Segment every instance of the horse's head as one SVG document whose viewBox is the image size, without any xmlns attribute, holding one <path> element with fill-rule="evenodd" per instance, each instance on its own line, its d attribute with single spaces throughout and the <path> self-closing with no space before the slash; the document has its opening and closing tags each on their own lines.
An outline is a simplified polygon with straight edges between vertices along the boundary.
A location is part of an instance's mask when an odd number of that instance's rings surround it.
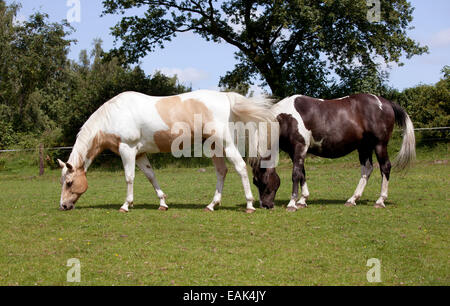
<svg viewBox="0 0 450 306">
<path fill-rule="evenodd" d="M 86 174 L 83 168 L 75 168 L 69 163 L 65 163 L 60 160 L 57 161 L 62 169 L 61 182 L 62 187 L 60 203 L 60 210 L 70 210 L 74 208 L 76 202 L 80 197 L 84 193 L 85 193 L 88 187 L 87 181 Z"/>
<path fill-rule="evenodd" d="M 261 208 L 265 208 L 270 209 L 274 207 L 274 201 L 276 193 L 280 185 L 280 179 L 275 169 L 276 168 L 264 168 L 260 167 L 260 162 L 259 162 L 252 165 L 253 171 L 253 182 L 255 186 L 257 186 L 259 192 Z"/>
</svg>

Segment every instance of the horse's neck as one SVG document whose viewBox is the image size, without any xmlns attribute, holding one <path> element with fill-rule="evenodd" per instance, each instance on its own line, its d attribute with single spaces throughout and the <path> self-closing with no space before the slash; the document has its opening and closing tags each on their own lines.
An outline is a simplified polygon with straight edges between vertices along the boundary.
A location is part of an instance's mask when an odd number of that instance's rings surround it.
<svg viewBox="0 0 450 306">
<path fill-rule="evenodd" d="M 101 133 L 100 129 L 95 131 L 91 131 L 88 136 L 86 133 L 81 132 L 76 141 L 73 148 L 68 162 L 72 164 L 76 168 L 84 168 L 85 172 L 88 169 L 95 157 L 99 155 L 102 151 L 102 144 L 99 140 L 98 134 Z"/>
</svg>

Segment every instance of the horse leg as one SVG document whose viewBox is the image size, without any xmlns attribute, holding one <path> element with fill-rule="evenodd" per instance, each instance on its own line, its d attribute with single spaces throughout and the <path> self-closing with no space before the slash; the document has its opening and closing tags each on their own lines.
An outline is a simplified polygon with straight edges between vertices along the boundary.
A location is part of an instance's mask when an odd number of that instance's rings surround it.
<svg viewBox="0 0 450 306">
<path fill-rule="evenodd" d="M 119 148 L 119 152 L 122 159 L 123 164 L 125 173 L 125 177 L 127 185 L 127 196 L 125 202 L 120 209 L 120 212 L 128 212 L 129 208 L 133 206 L 133 186 L 135 175 L 135 171 L 136 153 L 135 149 L 132 148 L 127 145 L 122 143 Z"/>
<path fill-rule="evenodd" d="M 212 201 L 205 209 L 205 211 L 214 211 L 214 207 L 217 205 L 220 205 L 224 183 L 225 178 L 227 173 L 227 168 L 224 157 L 219 157 L 213 156 L 212 159 L 215 167 L 217 179 L 216 189 L 214 197 Z"/>
<path fill-rule="evenodd" d="M 356 189 L 352 197 L 348 199 L 345 205 L 349 207 L 356 206 L 356 201 L 360 199 L 367 183 L 373 170 L 372 155 L 372 150 L 366 149 L 368 150 L 364 150 L 360 149 L 359 152 L 359 158 L 361 166 L 361 177 Z"/>
<path fill-rule="evenodd" d="M 377 208 L 385 208 L 384 202 L 388 196 L 388 187 L 390 175 L 391 165 L 388 155 L 387 148 L 387 143 L 383 143 L 379 144 L 375 147 L 375 151 L 379 164 L 382 177 L 381 192 L 379 199 L 376 202 L 374 206 Z"/>
<path fill-rule="evenodd" d="M 226 145 L 225 146 L 225 154 L 228 159 L 234 166 L 241 178 L 245 193 L 247 205 L 246 206 L 246 213 L 252 213 L 256 211 L 253 205 L 254 198 L 252 194 L 247 171 L 246 164 L 238 150 L 233 143 L 230 136 L 230 139 L 225 140 Z"/>
<path fill-rule="evenodd" d="M 301 187 L 302 192 L 300 200 L 297 203 L 297 208 L 305 208 L 307 207 L 306 200 L 308 199 L 309 195 L 309 191 L 307 186 L 305 170 L 304 165 L 303 166 L 303 178 L 304 176 L 303 185 L 302 184 Z M 302 182 L 302 181 L 303 180 L 299 181 Z"/>
<path fill-rule="evenodd" d="M 140 170 L 142 170 L 146 176 L 153 186 L 157 195 L 160 200 L 160 205 L 159 210 L 163 211 L 167 211 L 168 207 L 165 201 L 166 197 L 165 193 L 162 191 L 156 179 L 156 178 L 155 174 L 147 157 L 144 153 L 136 159 L 136 163 Z"/>
<path fill-rule="evenodd" d="M 296 202 L 298 198 L 299 185 L 303 186 L 305 184 L 304 159 L 306 154 L 305 145 L 301 143 L 297 143 L 294 148 L 294 153 L 292 157 L 293 165 L 292 179 L 293 185 L 292 190 L 291 199 L 287 207 L 287 211 L 293 212 L 298 209 Z M 306 201 L 305 204 L 306 206 Z"/>
</svg>

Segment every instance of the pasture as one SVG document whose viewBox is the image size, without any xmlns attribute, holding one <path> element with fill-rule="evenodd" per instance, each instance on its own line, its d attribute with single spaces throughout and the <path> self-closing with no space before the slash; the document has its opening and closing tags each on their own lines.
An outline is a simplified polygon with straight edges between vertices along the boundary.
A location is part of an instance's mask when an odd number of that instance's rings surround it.
<svg viewBox="0 0 450 306">
<path fill-rule="evenodd" d="M 311 194 L 308 208 L 291 214 L 285 211 L 291 191 L 291 165 L 289 160 L 282 160 L 278 169 L 282 183 L 276 198 L 276 208 L 271 211 L 259 209 L 252 215 L 245 214 L 245 200 L 240 179 L 231 166 L 225 184 L 222 206 L 215 213 L 207 213 L 202 210 L 210 202 L 215 186 L 215 173 L 212 165 L 202 172 L 195 168 L 168 168 L 155 170 L 157 177 L 168 198 L 169 212 L 158 211 L 159 201 L 147 179 L 138 170 L 135 182 L 135 208 L 124 214 L 117 212 L 123 203 L 126 187 L 122 170 L 113 171 L 93 169 L 88 172 L 89 189 L 72 211 L 62 212 L 57 209 L 60 195 L 59 170 L 47 170 L 44 176 L 36 177 L 36 167 L 8 167 L 8 160 L 0 175 L 0 285 L 284 285 L 369 285 L 366 279 L 368 258 L 381 259 L 381 285 L 450 285 L 450 263 L 449 146 L 444 144 L 434 149 L 418 149 L 418 162 L 406 175 L 392 174 L 386 209 L 375 209 L 373 205 L 380 192 L 380 173 L 377 165 L 358 207 L 348 208 L 343 205 L 355 188 L 360 176 L 356 153 L 334 161 L 318 158 L 307 158 L 306 173 Z M 66 283 L 67 261 L 77 257 L 81 263 L 81 283 Z"/>
</svg>

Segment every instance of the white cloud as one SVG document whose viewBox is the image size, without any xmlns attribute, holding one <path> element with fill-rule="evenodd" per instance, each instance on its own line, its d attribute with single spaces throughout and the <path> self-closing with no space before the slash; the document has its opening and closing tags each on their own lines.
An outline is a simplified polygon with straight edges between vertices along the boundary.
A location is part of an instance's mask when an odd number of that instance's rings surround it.
<svg viewBox="0 0 450 306">
<path fill-rule="evenodd" d="M 430 46 L 435 47 L 442 47 L 449 46 L 450 44 L 450 28 L 449 28 L 442 30 L 433 35 L 430 40 Z"/>
<path fill-rule="evenodd" d="M 176 75 L 181 83 L 192 83 L 209 79 L 209 74 L 205 71 L 198 69 L 190 67 L 186 68 L 172 68 L 164 67 L 162 68 L 156 70 L 158 70 L 165 75 L 172 76 Z"/>
</svg>

